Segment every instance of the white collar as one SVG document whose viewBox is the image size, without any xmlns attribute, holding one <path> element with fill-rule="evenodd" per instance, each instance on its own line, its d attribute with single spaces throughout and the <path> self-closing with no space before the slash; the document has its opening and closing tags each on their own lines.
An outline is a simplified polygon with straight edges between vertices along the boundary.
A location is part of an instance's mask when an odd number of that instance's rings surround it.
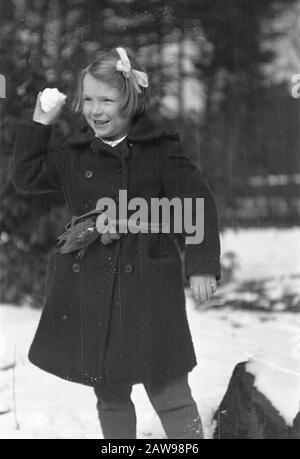
<svg viewBox="0 0 300 459">
<path fill-rule="evenodd" d="M 99 137 L 96 135 L 96 137 L 100 138 L 103 142 L 111 146 L 112 147 L 114 147 L 121 142 L 127 137 L 127 135 L 123 136 L 123 137 L 113 141 L 104 140 L 103 138 Z"/>
</svg>

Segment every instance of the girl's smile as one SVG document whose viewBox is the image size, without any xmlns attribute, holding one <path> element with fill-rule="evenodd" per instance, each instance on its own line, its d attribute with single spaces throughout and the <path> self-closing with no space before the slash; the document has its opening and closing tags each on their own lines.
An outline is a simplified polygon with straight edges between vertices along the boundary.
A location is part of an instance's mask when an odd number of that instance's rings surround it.
<svg viewBox="0 0 300 459">
<path fill-rule="evenodd" d="M 93 129 L 96 135 L 102 138 L 113 140 L 115 140 L 127 134 L 130 124 L 131 119 L 122 117 L 120 109 L 121 103 L 121 99 L 119 91 L 115 88 L 106 83 L 96 79 L 91 74 L 86 74 L 83 81 L 83 114 L 87 122 Z"/>
</svg>

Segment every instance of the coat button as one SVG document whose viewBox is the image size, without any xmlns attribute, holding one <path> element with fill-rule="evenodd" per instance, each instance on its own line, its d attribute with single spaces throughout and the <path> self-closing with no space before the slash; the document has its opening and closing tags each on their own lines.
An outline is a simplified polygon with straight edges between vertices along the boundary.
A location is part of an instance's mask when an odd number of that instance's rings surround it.
<svg viewBox="0 0 300 459">
<path fill-rule="evenodd" d="M 93 173 L 91 170 L 87 170 L 86 172 L 85 170 L 85 178 L 89 179 L 93 177 L 94 174 Z"/>
<path fill-rule="evenodd" d="M 131 141 L 129 144 L 130 149 L 131 148 L 133 147 L 133 143 Z"/>
<path fill-rule="evenodd" d="M 124 270 L 126 274 L 129 274 L 133 272 L 133 266 L 130 264 L 129 264 L 125 266 Z"/>
<path fill-rule="evenodd" d="M 62 316 L 62 320 L 64 321 L 68 320 L 68 319 L 67 315 L 63 315 L 65 316 Z"/>
<path fill-rule="evenodd" d="M 81 269 L 80 264 L 76 263 L 75 262 L 72 266 L 72 271 L 75 273 L 79 273 Z"/>
</svg>

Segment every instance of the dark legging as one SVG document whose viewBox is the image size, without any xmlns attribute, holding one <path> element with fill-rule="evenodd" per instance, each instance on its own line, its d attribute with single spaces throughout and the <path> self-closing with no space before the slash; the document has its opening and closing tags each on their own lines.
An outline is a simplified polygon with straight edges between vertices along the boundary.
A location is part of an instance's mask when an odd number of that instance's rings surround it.
<svg viewBox="0 0 300 459">
<path fill-rule="evenodd" d="M 145 383 L 144 386 L 152 405 L 159 417 L 168 439 L 203 439 L 203 431 L 201 421 L 196 404 L 191 395 L 191 390 L 188 383 L 188 376 L 187 374 L 179 378 L 163 383 Z M 132 385 L 125 385 L 121 388 L 110 388 L 103 385 L 99 385 L 94 388 L 98 400 L 97 407 L 103 435 L 105 439 L 136 439 L 136 416 L 134 404 L 131 399 Z"/>
</svg>

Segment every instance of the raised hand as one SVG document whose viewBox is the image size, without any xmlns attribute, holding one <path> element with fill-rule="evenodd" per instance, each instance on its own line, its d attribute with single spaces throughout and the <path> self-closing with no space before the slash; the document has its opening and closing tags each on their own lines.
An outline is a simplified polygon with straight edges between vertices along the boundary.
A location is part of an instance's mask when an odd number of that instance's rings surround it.
<svg viewBox="0 0 300 459">
<path fill-rule="evenodd" d="M 61 101 L 58 102 L 56 106 L 47 112 L 48 113 L 44 112 L 41 106 L 41 92 L 39 92 L 37 96 L 36 104 L 33 116 L 33 121 L 46 125 L 50 125 L 55 123 L 55 122 L 59 117 L 65 104 L 65 100 Z"/>
</svg>

